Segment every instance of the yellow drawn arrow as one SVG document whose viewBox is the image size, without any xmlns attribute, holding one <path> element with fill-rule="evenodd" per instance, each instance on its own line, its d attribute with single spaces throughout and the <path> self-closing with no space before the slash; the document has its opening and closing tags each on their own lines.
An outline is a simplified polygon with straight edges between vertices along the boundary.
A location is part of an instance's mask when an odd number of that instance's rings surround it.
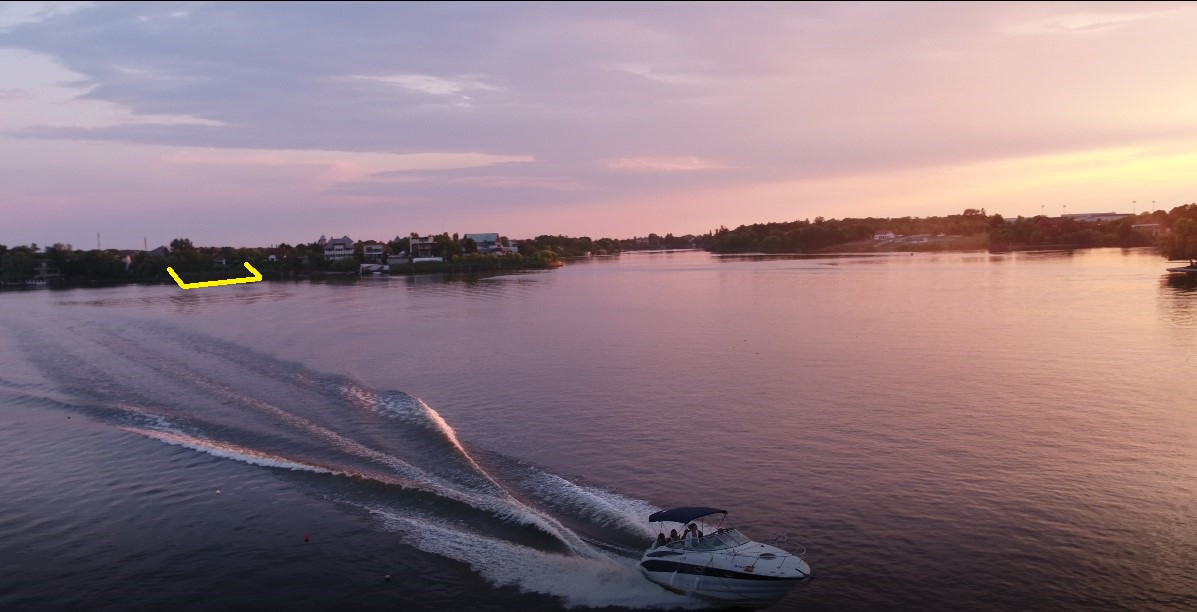
<svg viewBox="0 0 1197 612">
<path fill-rule="evenodd" d="M 251 272 L 253 276 L 249 277 L 191 283 L 184 283 L 171 266 L 167 268 L 168 273 L 171 275 L 181 288 L 185 290 L 190 289 L 257 282 L 263 280 L 263 276 L 246 261 L 243 265 Z"/>
</svg>

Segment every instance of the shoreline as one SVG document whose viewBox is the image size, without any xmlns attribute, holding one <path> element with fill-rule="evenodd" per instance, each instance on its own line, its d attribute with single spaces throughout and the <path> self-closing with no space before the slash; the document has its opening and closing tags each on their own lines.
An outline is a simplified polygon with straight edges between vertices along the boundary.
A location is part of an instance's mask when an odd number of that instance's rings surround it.
<svg viewBox="0 0 1197 612">
<path fill-rule="evenodd" d="M 635 250 L 622 252 L 622 254 L 651 254 L 693 252 L 703 252 L 715 257 L 784 257 L 803 258 L 871 256 L 924 253 L 978 253 L 1001 254 L 1015 252 L 1038 252 L 1087 250 L 1092 249 L 1152 249 L 1156 247 L 1131 247 L 1064 245 L 1013 245 L 1007 248 L 980 247 L 976 248 L 949 247 L 943 244 L 928 246 L 924 243 L 892 245 L 874 245 L 860 242 L 837 246 L 852 245 L 845 249 L 831 247 L 811 252 L 783 252 L 773 253 L 755 252 L 721 253 L 700 249 Z M 396 277 L 502 275 L 558 269 L 566 264 L 558 259 L 553 265 L 492 268 L 475 264 L 453 263 L 406 264 L 408 270 L 366 274 L 353 272 L 341 273 L 331 272 L 314 275 L 293 275 L 283 276 L 268 270 L 263 272 L 263 282 L 343 282 Z M 166 277 L 158 279 L 100 279 L 65 281 L 60 279 L 28 284 L 24 282 L 12 283 L 0 283 L 0 292 L 43 289 L 58 290 L 85 288 L 103 288 L 134 285 L 177 285 L 173 279 Z M 599 256 L 562 258 L 566 260 L 592 259 Z"/>
</svg>

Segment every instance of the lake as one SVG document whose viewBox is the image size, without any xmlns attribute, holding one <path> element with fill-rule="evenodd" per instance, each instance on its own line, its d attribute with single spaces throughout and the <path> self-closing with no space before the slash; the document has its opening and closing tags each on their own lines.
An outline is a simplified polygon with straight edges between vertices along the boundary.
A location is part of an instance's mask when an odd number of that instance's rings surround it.
<svg viewBox="0 0 1197 612">
<path fill-rule="evenodd" d="M 0 292 L 0 607 L 7 610 L 420 609 L 702 608 L 704 604 L 665 591 L 638 575 L 634 564 L 656 533 L 646 516 L 657 509 L 688 505 L 719 506 L 747 536 L 801 551 L 815 574 L 773 610 L 1195 609 L 1197 593 L 1197 283 L 1164 273 L 1165 263 L 1153 250 L 1099 249 L 1073 252 L 963 253 L 829 257 L 718 257 L 698 252 L 638 253 L 568 262 L 558 270 L 485 277 L 397 277 L 338 282 L 271 282 L 185 291 L 168 285 Z"/>
</svg>

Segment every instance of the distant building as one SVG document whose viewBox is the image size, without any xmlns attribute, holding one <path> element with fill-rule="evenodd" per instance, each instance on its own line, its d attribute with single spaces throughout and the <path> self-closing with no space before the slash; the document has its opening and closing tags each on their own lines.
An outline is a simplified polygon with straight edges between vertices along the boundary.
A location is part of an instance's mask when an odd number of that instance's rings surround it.
<svg viewBox="0 0 1197 612">
<path fill-rule="evenodd" d="M 478 253 L 489 253 L 498 251 L 502 248 L 499 242 L 499 234 L 495 233 L 484 233 L 472 234 L 466 233 L 463 238 L 474 240 Z"/>
<path fill-rule="evenodd" d="M 335 261 L 353 256 L 354 252 L 354 242 L 347 236 L 327 240 L 324 245 L 324 258 L 328 261 Z"/>
<path fill-rule="evenodd" d="M 368 262 L 381 263 L 384 255 L 384 245 L 371 241 L 363 245 L 363 259 Z"/>
<path fill-rule="evenodd" d="M 1117 221 L 1134 215 L 1128 214 L 1110 212 L 1108 213 L 1087 213 L 1065 214 L 1060 217 L 1063 219 L 1071 219 L 1075 221 L 1089 223 Z"/>
<path fill-rule="evenodd" d="M 1151 223 L 1149 224 L 1136 224 L 1132 225 L 1132 231 L 1153 237 L 1158 237 L 1161 233 L 1162 229 L 1159 223 Z"/>
<path fill-rule="evenodd" d="M 35 262 L 34 279 L 38 281 L 44 282 L 51 279 L 58 278 L 60 274 L 58 269 L 51 266 L 51 262 L 46 259 L 37 259 Z"/>
<path fill-rule="evenodd" d="M 412 262 L 423 261 L 443 261 L 440 257 L 434 256 L 435 240 L 433 236 L 427 236 L 425 237 L 415 237 L 410 239 L 410 258 Z"/>
<path fill-rule="evenodd" d="M 878 240 L 893 241 L 896 237 L 893 231 L 887 230 L 879 230 L 874 233 L 873 238 L 874 240 Z"/>
<path fill-rule="evenodd" d="M 163 245 L 149 251 L 149 255 L 157 257 L 164 258 L 171 252 L 170 246 Z"/>
</svg>

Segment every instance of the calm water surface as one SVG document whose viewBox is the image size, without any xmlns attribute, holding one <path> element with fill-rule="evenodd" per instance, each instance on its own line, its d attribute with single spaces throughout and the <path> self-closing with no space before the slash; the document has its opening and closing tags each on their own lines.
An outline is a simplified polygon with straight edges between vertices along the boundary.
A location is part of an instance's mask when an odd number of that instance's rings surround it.
<svg viewBox="0 0 1197 612">
<path fill-rule="evenodd" d="M 572 263 L 556 271 L 482 278 L 400 278 L 341 283 L 268 283 L 187 291 L 170 286 L 0 292 L 0 610 L 312 609 L 420 609 L 697 608 L 705 604 L 666 592 L 637 575 L 634 562 L 653 535 L 646 514 L 675 504 L 727 507 L 737 528 L 760 540 L 784 533 L 818 575 L 775 606 L 781 610 L 1194 609 L 1197 603 L 1197 291 L 1194 281 L 1163 275 L 1164 261 L 1150 251 L 1108 249 L 1067 253 L 968 253 L 830 258 L 718 258 L 702 253 L 635 254 Z"/>
</svg>

